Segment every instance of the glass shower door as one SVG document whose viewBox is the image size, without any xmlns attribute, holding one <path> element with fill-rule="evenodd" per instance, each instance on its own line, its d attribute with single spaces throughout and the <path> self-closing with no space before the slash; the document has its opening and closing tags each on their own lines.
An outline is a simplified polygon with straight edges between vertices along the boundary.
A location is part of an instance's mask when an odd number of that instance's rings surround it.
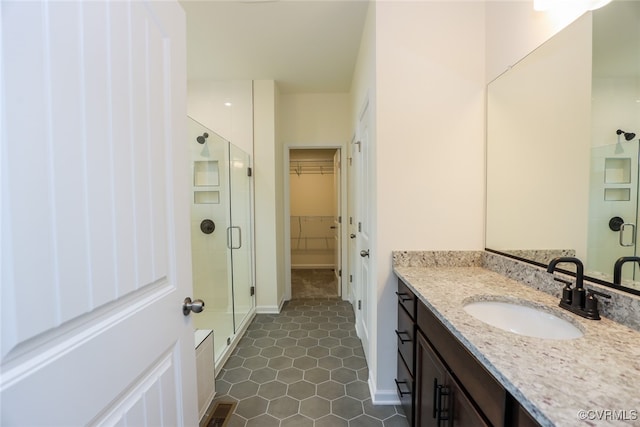
<svg viewBox="0 0 640 427">
<path fill-rule="evenodd" d="M 250 162 L 249 155 L 201 124 L 189 118 L 188 123 L 190 156 L 192 164 L 191 236 L 194 297 L 205 301 L 205 311 L 193 316 L 195 329 L 214 330 L 214 351 L 216 364 L 225 359 L 233 348 L 233 343 L 239 339 L 239 334 L 247 323 L 254 311 L 252 253 L 252 238 L 251 219 L 252 211 L 250 178 L 247 173 Z"/>
<path fill-rule="evenodd" d="M 231 256 L 234 310 L 234 320 L 236 332 L 240 329 L 254 307 L 254 294 L 252 265 L 251 216 L 251 185 L 249 172 L 250 162 L 249 155 L 229 142 L 229 178 L 230 212 L 231 224 L 228 231 L 228 246 L 231 252 Z"/>
<path fill-rule="evenodd" d="M 614 262 L 620 257 L 637 255 L 638 211 L 638 160 L 640 145 L 638 141 L 625 142 L 592 148 L 588 243 L 587 263 L 589 276 L 612 280 Z M 639 280 L 637 263 L 628 263 L 623 270 L 623 280 Z"/>
<path fill-rule="evenodd" d="M 226 349 L 226 339 L 234 335 L 232 279 L 230 254 L 227 248 L 226 230 L 230 225 L 228 142 L 198 122 L 188 119 L 188 144 L 192 166 L 191 235 L 192 265 L 194 297 L 205 301 L 205 311 L 193 316 L 195 329 L 214 330 L 214 346 L 215 360 L 219 360 Z"/>
</svg>

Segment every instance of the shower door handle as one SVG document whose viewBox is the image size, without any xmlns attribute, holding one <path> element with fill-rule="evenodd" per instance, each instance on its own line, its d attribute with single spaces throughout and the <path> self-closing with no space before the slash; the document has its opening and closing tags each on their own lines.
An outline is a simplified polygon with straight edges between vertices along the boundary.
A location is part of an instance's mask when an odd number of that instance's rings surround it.
<svg viewBox="0 0 640 427">
<path fill-rule="evenodd" d="M 627 247 L 631 247 L 635 246 L 636 240 L 636 228 L 635 224 L 629 223 L 624 223 L 620 226 L 619 233 L 619 242 L 620 246 Z M 624 243 L 624 231 L 626 227 L 630 227 L 632 229 L 631 234 L 631 243 L 627 244 Z"/>
<path fill-rule="evenodd" d="M 242 246 L 242 237 L 241 228 L 238 226 L 229 226 L 231 227 L 227 227 L 227 247 L 230 249 L 240 249 Z M 238 233 L 238 246 L 233 246 L 233 229 L 237 229 Z"/>
</svg>

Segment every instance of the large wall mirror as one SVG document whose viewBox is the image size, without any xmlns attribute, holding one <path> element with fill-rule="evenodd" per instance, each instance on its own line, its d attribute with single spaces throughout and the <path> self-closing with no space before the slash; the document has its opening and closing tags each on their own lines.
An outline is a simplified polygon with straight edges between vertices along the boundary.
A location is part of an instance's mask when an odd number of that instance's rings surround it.
<svg viewBox="0 0 640 427">
<path fill-rule="evenodd" d="M 640 1 L 616 0 L 603 8 L 584 15 L 488 85 L 487 104 L 487 205 L 486 248 L 542 265 L 559 255 L 573 255 L 584 261 L 587 277 L 612 286 L 614 261 L 623 256 L 640 256 L 639 202 L 640 110 Z M 625 263 L 621 289 L 640 295 L 640 266 L 636 263 Z"/>
</svg>

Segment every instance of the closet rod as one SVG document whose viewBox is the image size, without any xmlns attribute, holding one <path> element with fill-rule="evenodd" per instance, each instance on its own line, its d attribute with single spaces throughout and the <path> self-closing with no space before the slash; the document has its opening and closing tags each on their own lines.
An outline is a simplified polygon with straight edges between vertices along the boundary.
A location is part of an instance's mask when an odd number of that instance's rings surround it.
<svg viewBox="0 0 640 427">
<path fill-rule="evenodd" d="M 325 174 L 329 175 L 334 173 L 334 167 L 333 160 L 328 160 L 299 159 L 295 160 L 290 160 L 290 174 L 296 173 L 299 177 L 302 174 Z"/>
</svg>

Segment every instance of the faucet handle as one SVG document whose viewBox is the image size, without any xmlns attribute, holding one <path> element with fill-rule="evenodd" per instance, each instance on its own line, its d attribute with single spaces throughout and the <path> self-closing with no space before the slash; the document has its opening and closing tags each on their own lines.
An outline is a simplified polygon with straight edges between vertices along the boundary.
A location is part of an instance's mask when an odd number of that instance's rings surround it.
<svg viewBox="0 0 640 427">
<path fill-rule="evenodd" d="M 572 290 L 571 288 L 572 282 L 568 280 L 563 279 L 556 277 L 554 277 L 554 281 L 556 281 L 565 284 L 564 288 L 562 289 L 562 293 L 561 304 L 563 304 L 570 305 L 572 301 Z"/>
<path fill-rule="evenodd" d="M 600 296 L 609 299 L 611 298 L 611 296 L 610 294 L 606 294 L 602 292 L 594 290 L 595 289 L 588 289 L 588 293 L 591 294 L 599 295 Z"/>
<path fill-rule="evenodd" d="M 610 299 L 611 295 L 598 291 L 592 289 L 588 289 L 585 304 L 585 311 L 588 318 L 596 320 L 600 319 L 598 304 L 598 300 L 595 295 Z"/>
</svg>

